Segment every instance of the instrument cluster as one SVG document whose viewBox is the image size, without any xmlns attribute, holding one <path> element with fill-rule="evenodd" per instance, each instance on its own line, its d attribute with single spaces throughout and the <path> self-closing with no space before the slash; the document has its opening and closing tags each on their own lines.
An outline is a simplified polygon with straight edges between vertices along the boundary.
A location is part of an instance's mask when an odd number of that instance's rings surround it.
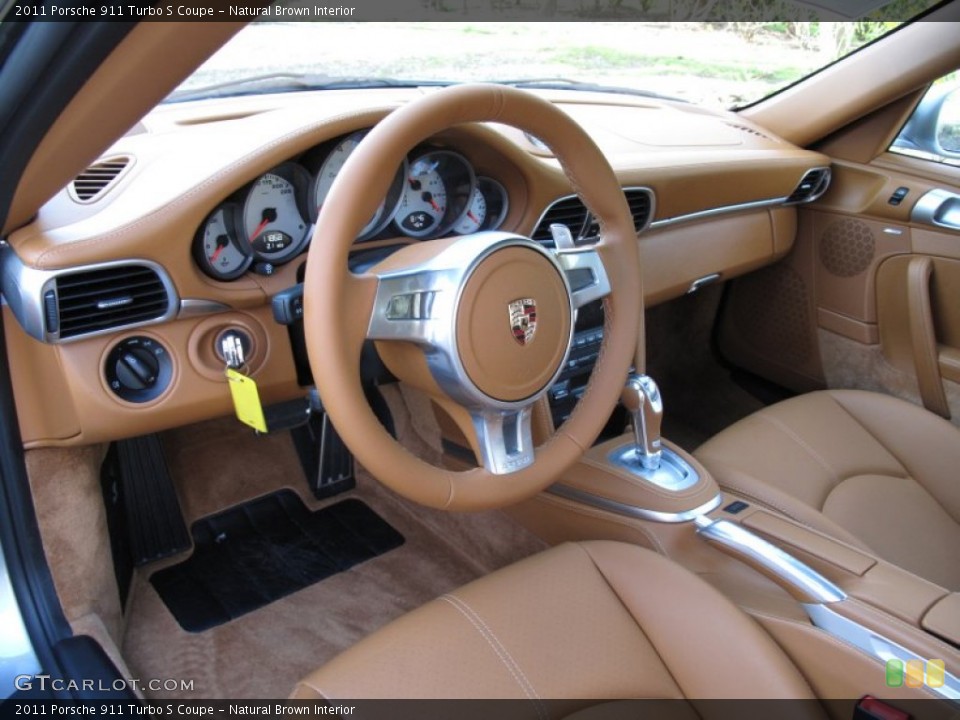
<svg viewBox="0 0 960 720">
<path fill-rule="evenodd" d="M 193 247 L 194 258 L 204 273 L 219 281 L 235 280 L 251 269 L 269 275 L 277 265 L 293 260 L 304 251 L 311 238 L 315 222 L 338 173 L 369 130 L 361 130 L 323 144 L 304 154 L 298 161 L 285 162 L 254 180 L 215 208 L 197 231 Z M 425 239 L 497 229 L 506 217 L 509 201 L 504 187 L 493 178 L 477 175 L 471 163 L 463 155 L 448 149 L 422 147 L 410 153 L 396 172 L 387 193 L 355 242 L 401 237 Z"/>
</svg>

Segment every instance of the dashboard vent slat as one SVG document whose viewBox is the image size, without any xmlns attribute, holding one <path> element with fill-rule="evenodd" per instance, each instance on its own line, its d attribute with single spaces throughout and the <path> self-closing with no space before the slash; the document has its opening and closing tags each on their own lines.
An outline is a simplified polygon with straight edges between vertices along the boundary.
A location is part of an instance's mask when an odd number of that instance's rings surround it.
<svg viewBox="0 0 960 720">
<path fill-rule="evenodd" d="M 569 227 L 578 244 L 588 244 L 599 239 L 599 225 L 577 196 L 572 196 L 555 201 L 544 213 L 531 236 L 537 242 L 552 245 L 552 235 L 549 228 L 552 223 L 562 223 Z M 635 231 L 639 232 L 647 226 L 652 218 L 653 204 L 653 192 L 645 188 L 629 188 L 624 191 L 634 222 Z"/>
<path fill-rule="evenodd" d="M 827 189 L 831 179 L 831 172 L 829 168 L 815 168 L 806 172 L 797 186 L 785 202 L 790 203 L 801 203 L 810 202 L 822 196 Z"/>
<path fill-rule="evenodd" d="M 163 318 L 170 310 L 171 296 L 166 286 L 156 271 L 144 265 L 125 264 L 59 276 L 56 280 L 60 334 L 61 339 L 113 329 L 119 327 Z"/>
<path fill-rule="evenodd" d="M 71 182 L 69 187 L 71 196 L 78 202 L 85 203 L 92 203 L 104 194 L 109 188 L 115 184 L 130 165 L 132 158 L 125 156 L 119 156 L 102 160 L 92 165 L 82 172 Z"/>
</svg>

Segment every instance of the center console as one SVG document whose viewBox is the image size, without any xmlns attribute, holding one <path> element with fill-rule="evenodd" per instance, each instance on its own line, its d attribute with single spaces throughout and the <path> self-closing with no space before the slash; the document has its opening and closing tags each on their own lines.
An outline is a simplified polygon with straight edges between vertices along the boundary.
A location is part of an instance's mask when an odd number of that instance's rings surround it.
<svg viewBox="0 0 960 720">
<path fill-rule="evenodd" d="M 960 701 L 960 593 L 952 593 L 859 549 L 822 534 L 748 498 L 722 492 L 711 474 L 689 453 L 659 435 L 664 402 L 654 381 L 645 375 L 629 377 L 621 401 L 632 422 L 632 433 L 620 433 L 594 446 L 546 492 L 509 511 L 548 543 L 593 539 L 613 539 L 643 545 L 678 562 L 702 576 L 750 614 L 798 661 L 818 697 L 850 698 L 868 695 L 896 700 L 933 699 Z M 890 670 L 902 669 L 909 681 L 894 687 L 887 680 Z M 557 421 L 557 404 L 550 405 Z"/>
</svg>

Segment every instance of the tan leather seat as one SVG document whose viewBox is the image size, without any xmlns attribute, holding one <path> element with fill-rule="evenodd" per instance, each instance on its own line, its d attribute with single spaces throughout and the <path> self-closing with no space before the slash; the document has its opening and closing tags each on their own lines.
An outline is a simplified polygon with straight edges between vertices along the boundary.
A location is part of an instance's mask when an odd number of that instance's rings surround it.
<svg viewBox="0 0 960 720">
<path fill-rule="evenodd" d="M 505 568 L 423 606 L 373 634 L 300 682 L 292 696 L 299 699 L 440 698 L 588 699 L 657 698 L 813 698 L 812 689 L 772 639 L 732 603 L 698 577 L 657 554 L 629 544 L 597 541 L 562 545 Z"/>
<path fill-rule="evenodd" d="M 960 591 L 960 564 L 957 553 L 960 543 L 960 428 L 915 405 L 884 395 L 863 391 L 833 390 L 808 394 L 768 407 L 733 425 L 700 447 L 695 454 L 724 488 L 782 512 L 796 520 L 872 552 L 882 558 L 946 588 Z"/>
</svg>

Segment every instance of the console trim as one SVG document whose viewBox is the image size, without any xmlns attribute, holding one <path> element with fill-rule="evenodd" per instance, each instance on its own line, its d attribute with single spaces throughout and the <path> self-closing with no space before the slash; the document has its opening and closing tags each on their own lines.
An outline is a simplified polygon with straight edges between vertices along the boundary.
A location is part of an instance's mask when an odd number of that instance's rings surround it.
<svg viewBox="0 0 960 720">
<path fill-rule="evenodd" d="M 559 483 L 547 487 L 545 492 L 566 499 L 581 503 L 604 511 L 639 519 L 665 523 L 682 523 L 692 521 L 696 518 L 717 508 L 722 503 L 722 497 L 719 493 L 705 503 L 691 510 L 675 513 L 652 510 L 631 505 L 607 498 Z"/>
<path fill-rule="evenodd" d="M 868 628 L 852 620 L 841 615 L 823 604 L 808 603 L 803 605 L 804 609 L 814 625 L 825 633 L 843 640 L 884 663 L 892 659 L 898 659 L 902 661 L 917 660 L 923 662 L 927 660 L 899 644 Z M 929 691 L 949 700 L 960 701 L 960 679 L 945 670 L 942 687 L 923 686 Z"/>
</svg>

